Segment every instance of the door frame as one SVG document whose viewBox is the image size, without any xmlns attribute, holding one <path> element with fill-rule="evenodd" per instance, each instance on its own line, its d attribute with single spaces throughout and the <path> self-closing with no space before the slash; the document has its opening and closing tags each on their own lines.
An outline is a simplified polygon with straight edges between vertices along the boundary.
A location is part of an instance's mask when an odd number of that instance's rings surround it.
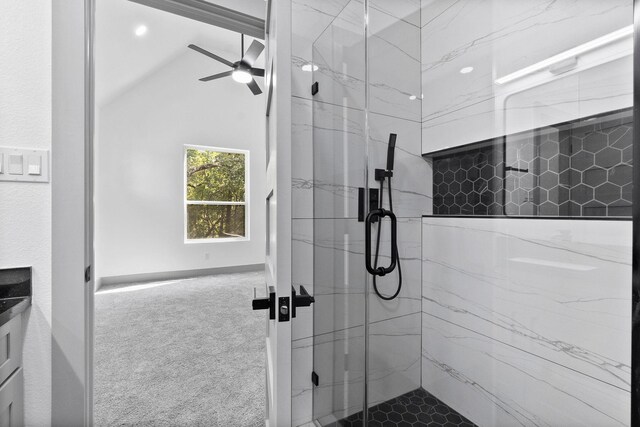
<svg viewBox="0 0 640 427">
<path fill-rule="evenodd" d="M 631 345 L 631 412 L 630 421 L 632 427 L 640 427 L 640 302 L 640 0 L 634 0 L 633 5 L 634 45 L 633 62 L 634 66 L 633 77 L 633 85 L 634 91 L 633 96 L 634 104 L 633 108 L 634 114 L 633 121 L 634 125 L 633 140 L 633 179 L 632 232 L 633 236 L 632 263 L 632 282 Z"/>
<path fill-rule="evenodd" d="M 52 264 L 52 355 L 52 394 L 51 409 L 52 425 L 93 425 L 93 276 L 86 284 L 84 277 L 86 267 L 93 264 L 93 113 L 94 72 L 93 63 L 95 0 L 60 0 L 52 2 L 52 185 L 52 234 L 51 238 Z M 640 311 L 638 300 L 640 296 L 640 203 L 633 203 L 633 284 L 631 426 L 640 427 Z M 634 129 L 640 129 L 640 49 L 634 49 Z M 640 47 L 640 0 L 634 0 L 634 45 Z M 634 165 L 640 165 L 640 132 L 634 132 Z M 640 167 L 634 167 L 634 196 L 640 196 Z"/>
<path fill-rule="evenodd" d="M 56 426 L 90 426 L 94 424 L 94 296 L 95 292 L 94 261 L 94 159 L 95 105 L 95 20 L 96 0 L 57 0 L 51 3 L 52 23 L 52 197 L 52 282 L 51 425 Z M 231 14 L 226 21 L 226 29 L 239 30 L 245 21 L 258 29 L 261 20 L 218 6 L 210 9 L 224 9 Z M 191 10 L 190 18 L 198 20 L 211 20 L 211 11 Z M 163 0 L 170 4 L 191 3 L 191 0 Z"/>
<path fill-rule="evenodd" d="M 91 162 L 93 123 L 93 0 L 59 0 L 51 3 L 52 31 L 52 87 L 51 198 L 51 258 L 52 262 L 51 321 L 51 425 L 93 425 L 93 281 L 92 272 L 85 270 L 93 261 L 92 166 Z"/>
</svg>

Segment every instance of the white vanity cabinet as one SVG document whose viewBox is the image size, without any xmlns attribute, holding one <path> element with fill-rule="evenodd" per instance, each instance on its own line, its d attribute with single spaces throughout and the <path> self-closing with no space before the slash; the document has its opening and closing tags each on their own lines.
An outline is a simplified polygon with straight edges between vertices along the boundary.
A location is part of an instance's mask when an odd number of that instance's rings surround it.
<svg viewBox="0 0 640 427">
<path fill-rule="evenodd" d="M 22 314 L 17 314 L 6 323 L 0 327 L 0 427 L 16 427 L 24 425 L 24 413 L 23 409 L 24 391 L 24 383 L 22 365 Z"/>
</svg>

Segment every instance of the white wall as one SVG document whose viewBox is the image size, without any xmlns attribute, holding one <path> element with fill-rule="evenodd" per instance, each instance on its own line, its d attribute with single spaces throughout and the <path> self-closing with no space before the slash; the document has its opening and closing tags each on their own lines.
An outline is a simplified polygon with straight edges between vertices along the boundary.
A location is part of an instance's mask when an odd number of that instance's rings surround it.
<svg viewBox="0 0 640 427">
<path fill-rule="evenodd" d="M 264 95 L 253 96 L 247 87 L 228 78 L 206 83 L 199 82 L 198 78 L 217 71 L 212 60 L 185 48 L 185 52 L 159 68 L 122 94 L 98 110 L 96 153 L 96 233 L 95 240 L 97 277 L 105 277 L 246 265 L 263 263 L 265 246 L 264 205 L 265 146 Z M 190 144 L 250 150 L 250 241 L 184 244 L 183 177 L 183 150 L 185 144 Z"/>
<path fill-rule="evenodd" d="M 25 378 L 25 425 L 49 425 L 51 420 L 51 184 L 16 183 L 0 182 L 0 268 L 33 265 L 33 303 L 27 315 L 23 362 Z M 17 0 L 0 1 L 0 102 L 0 145 L 7 146 L 51 149 L 51 3 L 46 1 L 28 2 Z"/>
</svg>

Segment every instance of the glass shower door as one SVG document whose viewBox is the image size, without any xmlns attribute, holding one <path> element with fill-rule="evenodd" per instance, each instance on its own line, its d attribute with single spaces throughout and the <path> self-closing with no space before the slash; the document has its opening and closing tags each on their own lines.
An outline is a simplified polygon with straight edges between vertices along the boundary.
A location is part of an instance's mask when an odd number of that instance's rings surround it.
<svg viewBox="0 0 640 427">
<path fill-rule="evenodd" d="M 366 276 L 364 268 L 364 226 L 358 219 L 358 199 L 366 189 L 365 78 L 364 10 L 362 2 L 353 0 L 346 5 L 313 44 L 313 79 L 318 85 L 313 99 L 314 253 L 314 370 L 317 381 L 313 394 L 313 417 L 324 426 L 363 410 L 365 398 L 365 306 Z"/>
</svg>

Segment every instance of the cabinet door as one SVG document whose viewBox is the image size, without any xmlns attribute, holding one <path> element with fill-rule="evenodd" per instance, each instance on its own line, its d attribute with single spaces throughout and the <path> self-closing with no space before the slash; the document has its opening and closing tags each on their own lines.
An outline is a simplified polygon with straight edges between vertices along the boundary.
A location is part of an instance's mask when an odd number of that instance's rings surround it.
<svg viewBox="0 0 640 427">
<path fill-rule="evenodd" d="M 21 365 L 22 353 L 22 340 L 21 335 L 22 327 L 20 314 L 0 327 L 0 384 L 3 384 L 6 379 Z"/>
<path fill-rule="evenodd" d="M 0 388 L 0 427 L 20 427 L 24 425 L 23 396 L 23 371 L 20 367 Z"/>
</svg>

